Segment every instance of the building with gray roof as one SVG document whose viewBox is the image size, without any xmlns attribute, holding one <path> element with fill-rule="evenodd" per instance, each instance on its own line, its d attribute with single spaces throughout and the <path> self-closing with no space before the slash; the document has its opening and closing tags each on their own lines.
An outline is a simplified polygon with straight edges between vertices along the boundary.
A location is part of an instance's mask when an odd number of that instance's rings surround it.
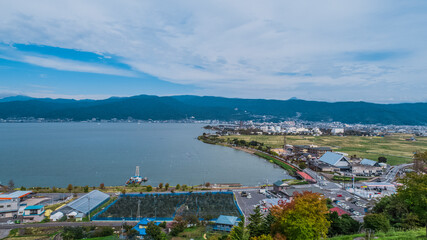
<svg viewBox="0 0 427 240">
<path fill-rule="evenodd" d="M 104 193 L 97 190 L 95 190 L 83 196 L 82 196 L 75 200 L 69 203 L 62 208 L 54 212 L 61 212 L 66 215 L 75 212 L 76 214 L 81 213 L 85 214 L 86 215 L 94 210 L 104 203 L 108 201 L 110 197 L 109 195 Z"/>
<path fill-rule="evenodd" d="M 347 170 L 351 168 L 350 164 L 346 156 L 343 155 L 338 153 L 330 152 L 326 152 L 323 156 L 318 159 L 318 161 L 322 162 L 341 169 L 342 170 Z"/>
</svg>

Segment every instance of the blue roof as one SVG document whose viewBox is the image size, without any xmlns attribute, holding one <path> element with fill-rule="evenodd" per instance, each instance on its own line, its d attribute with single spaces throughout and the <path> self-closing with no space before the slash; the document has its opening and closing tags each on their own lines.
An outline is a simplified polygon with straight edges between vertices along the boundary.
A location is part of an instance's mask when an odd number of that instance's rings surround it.
<svg viewBox="0 0 427 240">
<path fill-rule="evenodd" d="M 146 227 L 150 221 L 151 222 L 155 220 L 153 219 L 148 218 L 144 218 L 139 222 L 137 223 L 135 227 L 132 228 L 139 232 L 140 237 L 141 236 L 145 236 L 146 234 Z M 161 223 L 159 222 L 155 222 L 156 225 L 158 225 Z"/>
<path fill-rule="evenodd" d="M 236 223 L 238 219 L 238 218 L 234 216 L 230 216 L 220 215 L 216 221 L 216 224 L 233 225 L 233 227 Z"/>
<path fill-rule="evenodd" d="M 35 205 L 31 206 L 28 206 L 24 209 L 27 210 L 36 210 L 41 209 L 45 206 L 41 205 Z"/>
<path fill-rule="evenodd" d="M 368 159 L 363 159 L 360 163 L 360 164 L 364 165 L 368 165 L 373 166 L 378 162 Z"/>
<path fill-rule="evenodd" d="M 335 166 L 342 158 L 344 158 L 346 157 L 341 154 L 340 154 L 332 152 L 326 152 L 323 156 L 319 158 L 319 161 Z"/>
</svg>

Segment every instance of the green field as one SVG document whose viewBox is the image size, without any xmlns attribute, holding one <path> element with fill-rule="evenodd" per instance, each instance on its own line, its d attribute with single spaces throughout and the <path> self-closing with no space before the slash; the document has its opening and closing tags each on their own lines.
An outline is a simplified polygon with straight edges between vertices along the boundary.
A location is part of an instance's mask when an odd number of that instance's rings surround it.
<svg viewBox="0 0 427 240">
<path fill-rule="evenodd" d="M 297 145 L 309 145 L 328 146 L 332 148 L 336 151 L 344 152 L 350 155 L 356 155 L 360 157 L 377 160 L 379 156 L 385 156 L 388 160 L 388 164 L 395 165 L 410 162 L 415 151 L 427 151 L 427 137 L 416 137 L 417 141 L 406 141 L 405 139 L 409 138 L 412 136 L 400 134 L 402 135 L 396 135 L 381 137 L 346 136 L 316 136 L 290 135 L 286 137 L 288 144 Z M 261 142 L 270 147 L 275 148 L 283 147 L 283 136 L 277 135 L 233 135 L 229 136 L 223 136 L 220 138 L 241 139 L 247 141 L 256 141 Z"/>
<path fill-rule="evenodd" d="M 294 175 L 296 174 L 296 169 L 285 163 L 281 161 L 266 154 L 258 152 L 255 152 L 254 154 L 269 161 L 278 165 L 284 169 L 288 171 L 289 174 Z"/>
<path fill-rule="evenodd" d="M 419 229 L 407 231 L 390 231 L 387 233 L 376 233 L 375 236 L 370 239 L 385 240 L 403 240 L 422 239 L 426 239 L 426 232 L 424 228 Z M 360 237 L 365 237 L 365 234 L 356 234 L 352 235 L 340 236 L 329 238 L 327 239 L 334 240 L 347 240 L 360 239 Z"/>
</svg>

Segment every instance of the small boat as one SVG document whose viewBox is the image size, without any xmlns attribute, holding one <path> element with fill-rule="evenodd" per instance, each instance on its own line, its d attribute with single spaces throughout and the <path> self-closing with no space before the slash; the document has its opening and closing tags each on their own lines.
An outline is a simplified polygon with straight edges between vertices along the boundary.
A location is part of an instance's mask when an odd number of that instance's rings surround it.
<svg viewBox="0 0 427 240">
<path fill-rule="evenodd" d="M 139 166 L 136 166 L 136 168 L 135 175 L 130 178 L 126 183 L 126 185 L 137 184 L 142 184 L 140 183 L 148 181 L 148 177 L 141 177 L 139 171 Z"/>
</svg>

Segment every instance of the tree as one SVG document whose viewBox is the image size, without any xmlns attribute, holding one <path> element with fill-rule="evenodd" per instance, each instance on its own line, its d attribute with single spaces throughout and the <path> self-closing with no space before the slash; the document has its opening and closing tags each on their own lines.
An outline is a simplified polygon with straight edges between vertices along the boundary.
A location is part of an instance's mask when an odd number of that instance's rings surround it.
<svg viewBox="0 0 427 240">
<path fill-rule="evenodd" d="M 14 181 L 11 179 L 8 184 L 8 186 L 9 190 L 13 190 L 15 187 Z"/>
<path fill-rule="evenodd" d="M 164 234 L 159 226 L 158 226 L 153 222 L 149 222 L 147 225 L 146 231 L 146 235 L 144 238 L 144 239 L 155 240 L 159 240 L 166 239 L 166 238 L 165 234 Z"/>
<path fill-rule="evenodd" d="M 180 188 L 180 184 L 177 184 L 175 188 L 175 190 L 179 190 Z"/>
<path fill-rule="evenodd" d="M 54 185 L 52 188 L 52 192 L 55 193 L 57 192 L 57 189 Z"/>
<path fill-rule="evenodd" d="M 153 190 L 151 185 L 150 185 L 146 186 L 146 188 L 147 192 L 151 192 Z"/>
<path fill-rule="evenodd" d="M 67 186 L 67 190 L 71 193 L 72 189 L 73 191 L 73 186 L 74 185 L 70 184 Z"/>
<path fill-rule="evenodd" d="M 158 188 L 161 190 L 163 187 L 163 183 L 159 183 Z"/>
<path fill-rule="evenodd" d="M 369 214 L 364 217 L 364 228 L 366 229 L 370 229 L 376 231 L 380 231 L 387 232 L 390 230 L 390 226 L 389 219 L 383 214 Z"/>
<path fill-rule="evenodd" d="M 234 227 L 228 236 L 227 240 L 248 240 L 249 238 L 249 234 L 245 227 L 244 218 L 242 215 L 241 219 L 242 219 L 238 224 L 238 225 Z"/>
<path fill-rule="evenodd" d="M 166 192 L 169 188 L 169 183 L 166 183 L 165 186 L 165 187 Z"/>
<path fill-rule="evenodd" d="M 124 196 L 126 193 L 126 188 L 123 188 L 121 192 Z"/>
<path fill-rule="evenodd" d="M 326 237 L 330 223 L 326 217 L 328 210 L 326 204 L 326 199 L 318 193 L 306 192 L 301 194 L 296 193 L 293 200 L 289 203 L 281 203 L 277 206 L 274 206 L 271 211 L 276 220 L 272 226 L 272 232 L 275 234 L 284 235 L 288 239 L 293 240 L 316 239 L 326 238 Z"/>
<path fill-rule="evenodd" d="M 211 182 L 206 182 L 205 185 L 205 187 L 209 188 L 211 184 L 209 183 Z"/>
<path fill-rule="evenodd" d="M 331 212 L 333 213 L 328 213 L 328 219 L 331 223 L 331 224 L 328 230 L 328 236 L 333 237 L 331 236 L 341 235 L 354 234 L 358 232 L 361 226 L 361 224 L 357 221 L 352 218 L 347 214 L 345 214 L 341 216 L 339 216 L 337 212 Z"/>
<path fill-rule="evenodd" d="M 251 240 L 273 240 L 273 237 L 269 235 L 263 235 L 256 237 L 252 237 Z"/>
<path fill-rule="evenodd" d="M 187 224 L 181 216 L 176 216 L 173 223 L 172 224 L 171 230 L 170 234 L 173 236 L 177 236 L 177 235 L 185 230 Z"/>
<path fill-rule="evenodd" d="M 413 213 L 418 217 L 420 221 L 424 223 L 426 228 L 426 237 L 427 235 L 427 178 L 427 174 L 410 173 L 402 181 L 403 185 L 398 188 L 397 194 L 400 199 L 408 206 L 409 210 Z"/>
<path fill-rule="evenodd" d="M 414 165 L 413 167 L 415 171 L 425 172 L 424 166 L 427 162 L 427 151 L 423 151 L 425 152 L 417 152 L 415 153 L 413 158 L 414 160 Z"/>
<path fill-rule="evenodd" d="M 99 187 L 102 191 L 105 187 L 104 183 L 101 183 Z"/>
<path fill-rule="evenodd" d="M 303 169 L 307 168 L 307 166 L 305 162 L 301 162 L 298 164 L 299 168 Z"/>
<path fill-rule="evenodd" d="M 84 188 L 84 192 L 87 193 L 88 193 L 89 189 L 90 188 L 86 185 Z"/>
<path fill-rule="evenodd" d="M 262 224 L 262 233 L 266 235 L 270 233 L 271 231 L 272 224 L 275 222 L 275 218 L 270 211 L 264 218 L 264 220 Z"/>
<path fill-rule="evenodd" d="M 247 227 L 248 228 L 250 237 L 255 237 L 259 236 L 263 234 L 263 225 L 262 227 L 263 221 L 263 217 L 259 206 L 258 206 L 254 209 L 254 213 L 249 216 L 249 222 L 250 222 Z"/>
<path fill-rule="evenodd" d="M 186 191 L 187 187 L 188 186 L 184 184 L 183 186 L 182 184 L 182 190 L 185 191 Z"/>
<path fill-rule="evenodd" d="M 383 156 L 379 156 L 381 157 L 378 157 L 378 162 L 381 163 L 387 163 L 387 158 Z"/>
</svg>

